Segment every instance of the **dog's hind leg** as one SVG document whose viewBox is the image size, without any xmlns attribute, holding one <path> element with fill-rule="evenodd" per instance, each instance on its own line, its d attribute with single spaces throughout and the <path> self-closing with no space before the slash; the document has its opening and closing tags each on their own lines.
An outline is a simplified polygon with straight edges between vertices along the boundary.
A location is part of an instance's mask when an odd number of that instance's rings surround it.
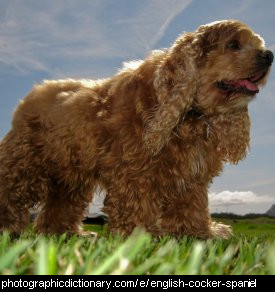
<svg viewBox="0 0 275 292">
<path fill-rule="evenodd" d="M 47 179 L 43 171 L 38 155 L 39 149 L 32 147 L 25 135 L 21 133 L 10 131 L 0 144 L 0 231 L 7 230 L 13 233 L 19 233 L 27 227 L 29 222 L 29 209 L 35 205 L 42 197 L 47 195 L 48 189 Z"/>
<path fill-rule="evenodd" d="M 82 234 L 82 220 L 85 214 L 84 214 L 93 195 L 93 188 L 85 186 L 81 184 L 77 185 L 73 188 L 69 187 L 65 182 L 59 182 L 52 180 L 51 188 L 48 196 L 42 204 L 42 209 L 36 220 L 34 227 L 35 231 L 39 233 L 50 234 L 60 234 L 64 233 L 73 234 Z"/>
</svg>

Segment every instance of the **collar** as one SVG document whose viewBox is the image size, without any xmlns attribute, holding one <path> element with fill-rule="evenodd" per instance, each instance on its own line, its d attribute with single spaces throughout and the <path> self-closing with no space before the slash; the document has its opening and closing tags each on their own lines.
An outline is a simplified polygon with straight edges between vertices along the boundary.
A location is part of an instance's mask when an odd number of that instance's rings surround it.
<svg viewBox="0 0 275 292">
<path fill-rule="evenodd" d="M 198 108 L 193 107 L 187 112 L 188 113 L 184 116 L 189 117 L 201 118 L 205 115 L 197 109 Z"/>
<path fill-rule="evenodd" d="M 210 134 L 211 126 L 208 119 L 207 119 L 205 115 L 196 108 L 194 107 L 192 107 L 187 113 L 184 118 L 184 119 L 189 118 L 193 118 L 202 119 L 202 120 L 204 124 L 204 137 L 207 141 L 208 139 Z"/>
</svg>

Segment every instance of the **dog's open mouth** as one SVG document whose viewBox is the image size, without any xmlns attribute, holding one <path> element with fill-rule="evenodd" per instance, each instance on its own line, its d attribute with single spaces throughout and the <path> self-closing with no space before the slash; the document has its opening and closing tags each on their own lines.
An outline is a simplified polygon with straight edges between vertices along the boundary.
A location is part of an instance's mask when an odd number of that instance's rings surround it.
<svg viewBox="0 0 275 292">
<path fill-rule="evenodd" d="M 242 93 L 246 95 L 254 95 L 259 92 L 259 88 L 257 84 L 258 82 L 264 78 L 267 72 L 265 71 L 266 72 L 261 72 L 248 78 L 228 81 L 229 80 L 224 80 L 217 82 L 217 84 L 218 88 L 229 93 Z"/>
</svg>

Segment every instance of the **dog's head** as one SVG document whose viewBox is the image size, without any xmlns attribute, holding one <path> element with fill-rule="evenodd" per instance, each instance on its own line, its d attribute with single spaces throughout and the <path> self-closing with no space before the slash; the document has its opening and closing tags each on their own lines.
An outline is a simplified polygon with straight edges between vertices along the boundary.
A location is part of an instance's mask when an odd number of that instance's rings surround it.
<svg viewBox="0 0 275 292">
<path fill-rule="evenodd" d="M 199 87 L 196 101 L 199 107 L 208 112 L 224 112 L 231 109 L 246 106 L 249 101 L 259 92 L 259 88 L 265 83 L 273 61 L 273 53 L 265 48 L 264 40 L 257 34 L 256 34 L 246 25 L 238 21 L 220 21 L 199 27 L 195 34 L 197 36 L 196 45 L 201 48 L 200 56 L 196 60 L 199 77 Z"/>
<path fill-rule="evenodd" d="M 186 115 L 193 107 L 206 116 L 216 114 L 221 114 L 244 108 L 246 108 L 248 102 L 259 92 L 259 88 L 265 84 L 273 59 L 273 53 L 266 49 L 263 39 L 242 22 L 235 20 L 224 20 L 201 26 L 193 33 L 185 33 L 178 38 L 172 47 L 165 52 L 155 72 L 154 88 L 158 97 L 159 105 L 151 121 L 148 125 L 148 129 L 145 135 L 145 143 L 157 154 L 164 144 L 168 142 L 171 132 L 179 121 L 180 117 Z"/>
</svg>

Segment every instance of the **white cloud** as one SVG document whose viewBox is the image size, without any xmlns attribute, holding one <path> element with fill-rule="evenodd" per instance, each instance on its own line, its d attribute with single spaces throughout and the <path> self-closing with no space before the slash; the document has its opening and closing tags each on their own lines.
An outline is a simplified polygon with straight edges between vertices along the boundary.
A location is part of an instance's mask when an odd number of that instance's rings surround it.
<svg viewBox="0 0 275 292">
<path fill-rule="evenodd" d="M 210 208 L 211 212 L 227 212 L 239 214 L 254 213 L 265 213 L 271 205 L 271 204 L 275 202 L 275 197 L 264 195 L 259 195 L 251 191 L 230 191 L 226 190 L 219 193 L 209 193 L 209 200 Z"/>
<path fill-rule="evenodd" d="M 173 19 L 190 4 L 193 0 L 178 0 L 162 1 L 158 0 L 136 1 L 130 2 L 125 0 L 124 8 L 128 11 L 120 12 L 119 8 L 122 7 L 123 1 L 118 1 L 117 5 L 109 0 L 84 1 L 80 0 L 65 0 L 56 1 L 52 0 L 44 1 L 30 0 L 24 1 L 24 6 L 20 0 L 11 0 L 0 3 L 0 63 L 10 66 L 21 72 L 36 70 L 45 71 L 52 75 L 76 71 L 75 74 L 83 73 L 81 67 L 87 73 L 85 66 L 74 66 L 77 61 L 81 63 L 90 62 L 92 58 L 110 58 L 133 59 L 142 56 L 158 42 Z"/>
</svg>

